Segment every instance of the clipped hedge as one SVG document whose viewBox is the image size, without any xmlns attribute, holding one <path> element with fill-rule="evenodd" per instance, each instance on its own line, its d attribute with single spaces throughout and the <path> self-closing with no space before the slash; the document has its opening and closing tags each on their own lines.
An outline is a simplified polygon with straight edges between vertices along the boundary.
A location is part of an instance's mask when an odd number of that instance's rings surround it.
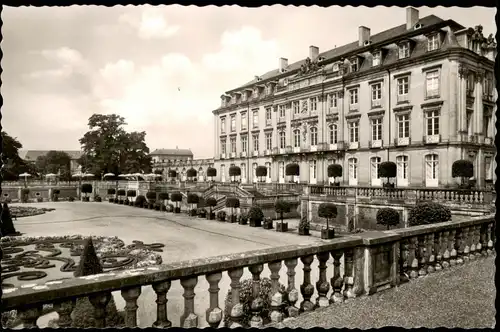
<svg viewBox="0 0 500 332">
<path fill-rule="evenodd" d="M 154 192 L 148 191 L 146 194 L 146 198 L 149 200 L 155 200 L 157 195 L 156 192 Z"/>
<path fill-rule="evenodd" d="M 300 168 L 298 164 L 294 163 L 290 164 L 289 164 L 286 166 L 285 173 L 286 176 L 299 176 L 300 174 Z"/>
<path fill-rule="evenodd" d="M 145 196 L 143 195 L 138 195 L 135 200 L 135 206 L 139 207 L 143 207 L 144 205 L 147 201 Z"/>
<path fill-rule="evenodd" d="M 113 188 L 111 188 L 107 190 L 107 194 L 110 195 L 114 195 L 116 192 L 117 191 Z"/>
<path fill-rule="evenodd" d="M 170 197 L 171 201 L 176 202 L 181 202 L 182 200 L 182 194 L 179 192 L 175 192 L 173 193 L 172 193 Z"/>
<path fill-rule="evenodd" d="M 342 172 L 343 170 L 341 165 L 337 164 L 332 164 L 328 166 L 327 171 L 328 177 L 332 177 L 335 178 L 340 177 L 342 176 Z"/>
<path fill-rule="evenodd" d="M 136 190 L 128 190 L 127 193 L 127 197 L 135 197 L 137 195 Z"/>
<path fill-rule="evenodd" d="M 198 204 L 199 202 L 199 196 L 195 194 L 189 193 L 187 196 L 187 203 L 190 204 Z"/>
<path fill-rule="evenodd" d="M 169 194 L 164 192 L 162 192 L 158 194 L 158 199 L 161 200 L 168 200 L 169 198 Z"/>
<path fill-rule="evenodd" d="M 382 208 L 377 211 L 376 220 L 377 220 L 377 224 L 386 226 L 388 230 L 389 230 L 391 226 L 397 226 L 400 222 L 400 215 L 395 209 L 391 208 Z"/>
<path fill-rule="evenodd" d="M 117 191 L 117 195 L 120 196 L 124 196 L 126 195 L 126 191 L 124 189 L 120 189 Z"/>
<path fill-rule="evenodd" d="M 92 185 L 88 183 L 84 183 L 86 184 L 82 184 L 81 189 L 82 193 L 83 193 L 87 194 L 92 193 Z"/>
<path fill-rule="evenodd" d="M 438 203 L 432 202 L 427 202 L 418 204 L 413 208 L 409 212 L 408 222 L 409 226 L 415 226 L 422 225 L 431 224 L 449 221 L 451 220 L 451 213 L 450 209 Z"/>
<path fill-rule="evenodd" d="M 215 168 L 211 167 L 210 166 L 207 170 L 206 175 L 207 173 L 207 177 L 216 177 L 217 175 L 217 170 Z"/>
</svg>

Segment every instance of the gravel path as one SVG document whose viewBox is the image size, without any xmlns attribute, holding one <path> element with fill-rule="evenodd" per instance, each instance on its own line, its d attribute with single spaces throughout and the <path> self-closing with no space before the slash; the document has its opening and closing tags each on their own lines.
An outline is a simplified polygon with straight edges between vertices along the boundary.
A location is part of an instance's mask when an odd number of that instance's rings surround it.
<svg viewBox="0 0 500 332">
<path fill-rule="evenodd" d="M 445 327 L 450 328 L 493 328 L 495 324 L 495 266 L 494 257 L 488 257 L 473 262 L 406 283 L 397 288 L 389 290 L 370 296 L 366 296 L 348 301 L 341 305 L 333 305 L 311 313 L 303 314 L 298 318 L 285 322 L 286 327 L 307 329 L 312 327 L 333 328 L 357 328 L 362 329 L 392 326 L 407 328 L 416 328 L 420 327 L 429 328 Z"/>
</svg>

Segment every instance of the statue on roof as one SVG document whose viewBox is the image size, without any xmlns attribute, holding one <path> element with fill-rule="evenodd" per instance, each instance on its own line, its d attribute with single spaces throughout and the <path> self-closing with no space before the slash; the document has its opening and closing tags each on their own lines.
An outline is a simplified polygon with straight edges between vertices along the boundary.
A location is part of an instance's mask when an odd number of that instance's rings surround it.
<svg viewBox="0 0 500 332">
<path fill-rule="evenodd" d="M 299 71 L 299 75 L 305 75 L 313 72 L 318 70 L 319 68 L 319 66 L 317 60 L 315 61 L 310 61 L 312 60 L 308 57 L 305 61 L 301 66 Z"/>
</svg>

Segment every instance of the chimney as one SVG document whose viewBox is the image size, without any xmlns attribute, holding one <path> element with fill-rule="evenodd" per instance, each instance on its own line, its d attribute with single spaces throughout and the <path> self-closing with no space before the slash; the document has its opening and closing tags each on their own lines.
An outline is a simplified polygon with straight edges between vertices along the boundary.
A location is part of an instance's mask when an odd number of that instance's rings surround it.
<svg viewBox="0 0 500 332">
<path fill-rule="evenodd" d="M 284 58 L 280 58 L 279 61 L 279 70 L 280 72 L 284 72 L 284 71 L 288 65 L 288 59 Z"/>
<path fill-rule="evenodd" d="M 315 46 L 310 46 L 309 49 L 309 57 L 312 62 L 316 61 L 318 59 L 319 53 L 319 48 Z"/>
<path fill-rule="evenodd" d="M 359 29 L 359 44 L 357 44 L 361 47 L 365 45 L 365 41 L 366 42 L 370 40 L 370 29 L 364 26 L 360 26 Z"/>
<path fill-rule="evenodd" d="M 416 24 L 418 23 L 419 19 L 419 11 L 416 9 L 412 7 L 408 7 L 406 10 L 406 26 L 407 30 L 409 30 L 413 29 Z"/>
</svg>

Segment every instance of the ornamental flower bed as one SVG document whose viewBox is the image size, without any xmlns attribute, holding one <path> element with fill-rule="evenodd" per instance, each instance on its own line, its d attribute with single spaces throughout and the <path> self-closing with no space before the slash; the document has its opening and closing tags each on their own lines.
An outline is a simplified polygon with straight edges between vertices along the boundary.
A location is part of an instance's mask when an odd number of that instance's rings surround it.
<svg viewBox="0 0 500 332">
<path fill-rule="evenodd" d="M 9 206 L 11 216 L 15 216 L 16 218 L 33 216 L 43 214 L 47 212 L 55 210 L 54 208 L 42 208 L 14 206 Z"/>
</svg>

